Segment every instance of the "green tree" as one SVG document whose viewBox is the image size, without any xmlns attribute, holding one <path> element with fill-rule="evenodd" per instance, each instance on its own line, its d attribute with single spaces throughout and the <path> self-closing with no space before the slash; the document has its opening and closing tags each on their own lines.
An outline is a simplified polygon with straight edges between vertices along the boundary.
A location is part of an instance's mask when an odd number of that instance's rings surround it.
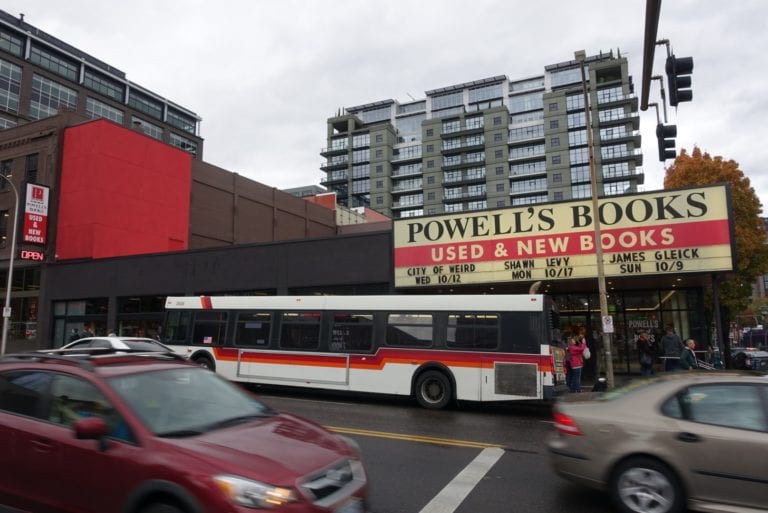
<svg viewBox="0 0 768 513">
<path fill-rule="evenodd" d="M 697 185 L 708 185 L 718 183 L 730 183 L 732 212 L 734 227 L 736 269 L 733 276 L 721 282 L 720 299 L 726 323 L 748 308 L 751 300 L 752 286 L 757 278 L 768 272 L 768 247 L 764 222 L 761 216 L 763 208 L 749 180 L 739 168 L 738 162 L 731 160 L 726 160 L 719 156 L 712 157 L 695 146 L 690 156 L 684 148 L 672 165 L 667 169 L 664 184 L 665 189 Z"/>
</svg>

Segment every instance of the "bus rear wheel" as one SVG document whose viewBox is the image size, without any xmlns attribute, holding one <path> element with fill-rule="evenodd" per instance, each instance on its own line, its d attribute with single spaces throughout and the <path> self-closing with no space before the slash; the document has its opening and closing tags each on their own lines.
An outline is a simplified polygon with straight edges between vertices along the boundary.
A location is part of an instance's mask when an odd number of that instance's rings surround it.
<svg viewBox="0 0 768 513">
<path fill-rule="evenodd" d="M 211 359 L 207 356 L 202 356 L 193 358 L 193 362 L 198 365 L 211 371 L 215 371 L 215 365 Z"/>
<path fill-rule="evenodd" d="M 451 384 L 447 376 L 441 372 L 432 370 L 425 372 L 419 376 L 416 382 L 416 399 L 421 406 L 428 409 L 442 409 L 446 407 L 452 398 L 452 389 Z"/>
</svg>

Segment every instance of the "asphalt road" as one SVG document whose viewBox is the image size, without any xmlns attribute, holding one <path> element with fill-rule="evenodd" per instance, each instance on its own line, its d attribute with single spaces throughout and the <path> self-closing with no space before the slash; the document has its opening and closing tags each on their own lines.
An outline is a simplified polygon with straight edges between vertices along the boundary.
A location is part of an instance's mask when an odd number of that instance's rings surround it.
<svg viewBox="0 0 768 513">
<path fill-rule="evenodd" d="M 549 467 L 544 440 L 551 428 L 549 406 L 537 404 L 466 404 L 444 411 L 424 410 L 409 400 L 377 397 L 357 398 L 353 396 L 258 388 L 254 392 L 275 409 L 311 419 L 333 430 L 354 438 L 362 448 L 369 476 L 371 513 L 594 513 L 614 511 L 607 495 L 579 488 L 557 477 Z"/>
</svg>

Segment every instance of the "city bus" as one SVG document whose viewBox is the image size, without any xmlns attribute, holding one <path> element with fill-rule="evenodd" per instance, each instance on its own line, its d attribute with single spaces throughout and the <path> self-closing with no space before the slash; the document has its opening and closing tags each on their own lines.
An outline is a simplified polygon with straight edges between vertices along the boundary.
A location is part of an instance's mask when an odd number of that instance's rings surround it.
<svg viewBox="0 0 768 513">
<path fill-rule="evenodd" d="M 204 296 L 167 298 L 162 341 L 200 365 L 206 366 L 232 381 L 353 392 L 412 396 L 425 408 L 440 409 L 456 401 L 492 401 L 543 400 L 552 398 L 564 382 L 564 350 L 560 347 L 556 304 L 547 295 L 411 295 L 363 296 Z"/>
</svg>

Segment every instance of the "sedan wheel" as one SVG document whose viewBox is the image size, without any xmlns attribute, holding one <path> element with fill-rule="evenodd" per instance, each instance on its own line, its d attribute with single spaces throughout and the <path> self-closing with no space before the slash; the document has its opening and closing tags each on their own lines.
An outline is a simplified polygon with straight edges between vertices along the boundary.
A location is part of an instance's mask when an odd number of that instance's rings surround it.
<svg viewBox="0 0 768 513">
<path fill-rule="evenodd" d="M 674 474 L 663 464 L 655 460 L 644 458 L 636 458 L 623 463 L 614 474 L 611 489 L 615 503 L 624 513 L 677 513 L 682 511 L 683 495 L 681 488 Z"/>
</svg>

